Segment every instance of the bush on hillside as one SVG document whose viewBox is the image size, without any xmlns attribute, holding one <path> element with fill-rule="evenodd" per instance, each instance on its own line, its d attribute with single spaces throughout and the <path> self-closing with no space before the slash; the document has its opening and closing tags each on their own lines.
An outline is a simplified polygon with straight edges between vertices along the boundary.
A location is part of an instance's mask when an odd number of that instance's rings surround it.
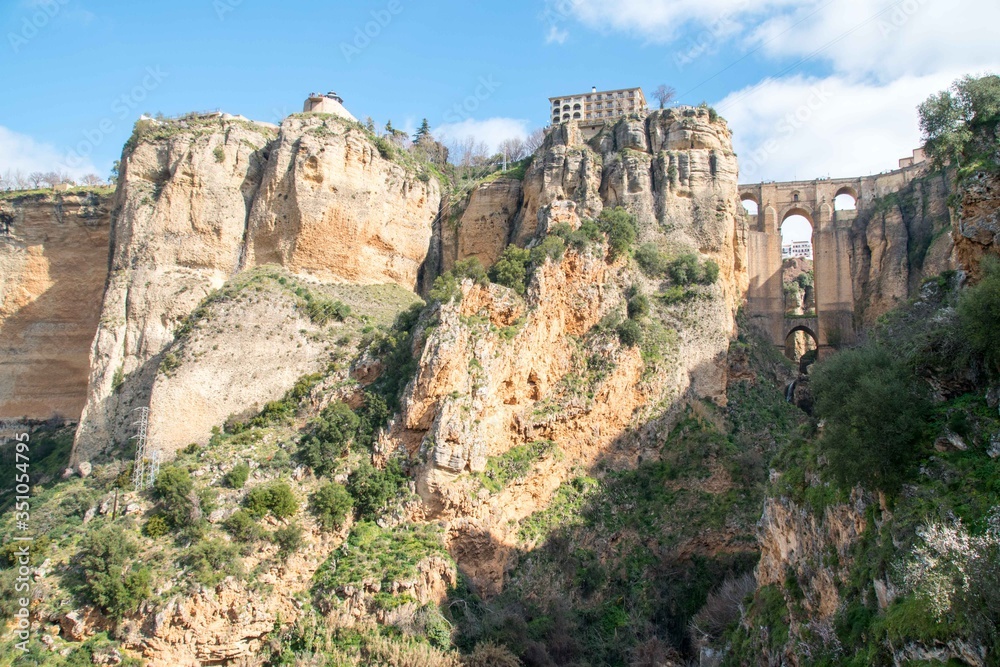
<svg viewBox="0 0 1000 667">
<path fill-rule="evenodd" d="M 637 227 L 635 217 L 622 207 L 617 207 L 610 209 L 604 209 L 599 216 L 598 225 L 607 236 L 610 256 L 613 260 L 629 252 L 637 236 Z"/>
<path fill-rule="evenodd" d="M 988 256 L 981 263 L 982 277 L 978 284 L 967 289 L 962 293 L 958 305 L 958 312 L 963 334 L 975 354 L 980 355 L 992 373 L 1000 373 L 1000 343 L 998 337 L 1000 330 L 1000 260 Z"/>
<path fill-rule="evenodd" d="M 242 489 L 248 479 L 250 470 L 249 465 L 245 463 L 239 463 L 223 476 L 223 481 L 227 487 L 234 489 Z"/>
<path fill-rule="evenodd" d="M 303 462 L 310 467 L 317 476 L 327 475 L 335 471 L 339 459 L 346 454 L 358 431 L 360 420 L 352 409 L 340 400 L 325 407 L 317 418 L 312 422 L 310 431 L 300 442 L 299 455 Z"/>
<path fill-rule="evenodd" d="M 489 277 L 493 282 L 510 288 L 519 294 L 524 294 L 528 272 L 528 264 L 530 260 L 530 251 L 511 244 L 504 251 L 501 256 L 489 271 Z"/>
<path fill-rule="evenodd" d="M 641 327 L 635 320 L 629 319 L 621 323 L 617 328 L 617 332 L 620 342 L 627 347 L 638 347 L 642 342 L 643 337 Z"/>
<path fill-rule="evenodd" d="M 244 501 L 244 506 L 252 517 L 259 518 L 271 513 L 276 519 L 283 519 L 293 516 L 298 510 L 298 502 L 289 485 L 284 482 L 273 482 L 266 485 L 253 488 L 249 491 Z"/>
<path fill-rule="evenodd" d="M 814 366 L 810 382 L 815 399 L 815 412 L 825 423 L 819 442 L 820 451 L 826 456 L 833 475 L 843 488 L 848 489 L 859 483 L 870 489 L 880 489 L 889 493 L 897 491 L 910 474 L 915 463 L 922 455 L 921 438 L 928 422 L 929 408 L 927 401 L 909 370 L 880 347 L 872 345 L 844 351 Z"/>
<path fill-rule="evenodd" d="M 320 487 L 310 498 L 310 510 L 322 527 L 328 531 L 339 531 L 346 521 L 348 514 L 352 511 L 354 503 L 353 498 L 344 486 L 335 482 L 330 482 Z"/>
<path fill-rule="evenodd" d="M 194 493 L 194 485 L 187 470 L 176 466 L 170 466 L 161 470 L 154 483 L 154 493 L 161 503 L 162 514 L 174 528 L 184 528 L 192 525 L 198 520 L 199 516 L 197 497 Z"/>
<path fill-rule="evenodd" d="M 86 598 L 98 606 L 111 617 L 119 619 L 125 614 L 135 611 L 141 602 L 151 596 L 151 574 L 148 568 L 133 568 L 132 563 L 138 552 L 138 547 L 131 535 L 119 526 L 107 525 L 84 536 L 80 544 L 78 558 L 84 581 L 82 591 Z"/>
<path fill-rule="evenodd" d="M 384 469 L 378 469 L 366 462 L 359 466 L 349 477 L 347 488 L 354 500 L 354 504 L 360 519 L 377 518 L 395 501 L 404 493 L 408 479 L 403 471 L 400 459 L 391 459 Z"/>
</svg>

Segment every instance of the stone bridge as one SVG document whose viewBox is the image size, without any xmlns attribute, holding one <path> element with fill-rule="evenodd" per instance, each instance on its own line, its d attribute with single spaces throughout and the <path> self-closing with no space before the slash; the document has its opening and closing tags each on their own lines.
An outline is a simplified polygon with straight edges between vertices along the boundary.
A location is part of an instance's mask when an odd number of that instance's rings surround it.
<svg viewBox="0 0 1000 667">
<path fill-rule="evenodd" d="M 854 302 L 851 265 L 852 256 L 851 230 L 859 211 L 874 206 L 876 199 L 899 190 L 924 170 L 922 151 L 915 151 L 913 158 L 900 159 L 900 169 L 883 174 L 864 177 L 739 185 L 740 200 L 757 204 L 757 215 L 748 214 L 747 248 L 750 279 L 747 304 L 748 315 L 767 333 L 775 345 L 784 348 L 789 335 L 796 331 L 806 331 L 815 340 L 821 357 L 839 344 L 849 344 L 855 341 Z M 804 216 L 812 226 L 815 317 L 786 315 L 782 278 L 781 225 L 794 214 Z M 836 210 L 835 201 L 839 195 L 848 195 L 855 200 L 855 207 Z"/>
</svg>

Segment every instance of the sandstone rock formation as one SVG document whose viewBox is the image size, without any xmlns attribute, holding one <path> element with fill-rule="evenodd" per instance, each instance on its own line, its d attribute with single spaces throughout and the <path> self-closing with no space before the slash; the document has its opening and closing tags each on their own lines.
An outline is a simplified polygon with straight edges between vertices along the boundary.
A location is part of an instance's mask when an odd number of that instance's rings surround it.
<svg viewBox="0 0 1000 667">
<path fill-rule="evenodd" d="M 1000 255 L 1000 177 L 985 173 L 980 173 L 971 177 L 962 187 L 956 227 L 953 234 L 956 254 L 960 265 L 975 278 L 979 276 L 979 264 L 985 255 Z"/>
<path fill-rule="evenodd" d="M 492 265 L 511 241 L 510 236 L 514 217 L 520 209 L 522 190 L 522 182 L 515 179 L 501 177 L 482 184 L 472 190 L 453 214 L 443 210 L 445 220 L 441 230 L 441 271 L 449 271 L 458 259 L 476 258 L 486 267 Z"/>
<path fill-rule="evenodd" d="M 134 137 L 123 153 L 119 185 L 115 196 L 110 271 L 99 327 L 93 343 L 89 389 L 74 447 L 74 461 L 83 460 L 127 441 L 132 409 L 146 403 L 163 349 L 172 341 L 174 330 L 208 293 L 219 287 L 238 269 L 248 214 L 264 164 L 262 150 L 270 142 L 272 130 L 236 119 L 221 118 L 161 123 L 140 120 Z"/>
<path fill-rule="evenodd" d="M 933 172 L 925 170 L 898 191 L 889 193 L 871 202 L 864 202 L 859 210 L 852 229 L 852 256 L 851 267 L 855 302 L 856 326 L 872 325 L 879 316 L 917 294 L 923 279 L 957 267 L 953 250 L 951 213 L 948 202 L 953 186 L 951 172 Z"/>
<path fill-rule="evenodd" d="M 432 224 L 439 211 L 441 194 L 438 180 L 425 175 L 425 179 L 382 156 L 360 127 L 335 118 L 311 115 L 286 118 L 276 144 L 272 147 L 261 186 L 250 216 L 244 266 L 274 263 L 327 280 L 359 284 L 396 283 L 412 289 L 416 287 L 419 272 L 432 240 Z"/>
<path fill-rule="evenodd" d="M 99 328 L 93 344 L 89 390 L 74 449 L 74 461 L 123 445 L 130 434 L 133 408 L 147 404 L 159 363 L 177 328 L 205 297 L 240 270 L 267 263 L 279 263 L 296 272 L 329 281 L 361 284 L 396 283 L 413 290 L 431 242 L 440 199 L 439 184 L 383 157 L 360 127 L 337 118 L 318 115 L 287 118 L 276 138 L 273 127 L 226 116 L 197 117 L 179 121 L 141 121 L 123 156 L 112 234 L 111 267 Z M 274 397 L 272 390 L 254 394 L 261 403 Z"/>
<path fill-rule="evenodd" d="M 45 419 L 56 416 L 77 420 L 83 408 L 89 369 L 89 350 L 100 316 L 100 304 L 106 278 L 110 216 L 109 196 L 101 192 L 70 192 L 47 195 L 30 195 L 0 201 L 0 378 L 0 419 Z"/>
</svg>

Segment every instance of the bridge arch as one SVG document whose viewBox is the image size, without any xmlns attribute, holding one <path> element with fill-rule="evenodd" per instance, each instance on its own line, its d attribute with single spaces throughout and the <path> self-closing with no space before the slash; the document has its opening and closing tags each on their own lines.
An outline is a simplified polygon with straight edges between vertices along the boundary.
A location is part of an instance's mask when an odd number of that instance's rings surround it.
<svg viewBox="0 0 1000 667">
<path fill-rule="evenodd" d="M 843 186 L 835 192 L 834 199 L 834 211 L 847 210 L 856 210 L 859 197 L 857 190 L 850 186 Z"/>
<path fill-rule="evenodd" d="M 800 370 L 804 371 L 806 366 L 814 361 L 818 353 L 819 339 L 811 325 L 799 324 L 789 329 L 785 336 L 784 353 L 788 359 L 800 364 Z"/>
<path fill-rule="evenodd" d="M 750 215 L 758 215 L 760 211 L 760 201 L 753 193 L 747 192 L 742 192 L 740 196 L 741 203 L 746 211 Z"/>
</svg>

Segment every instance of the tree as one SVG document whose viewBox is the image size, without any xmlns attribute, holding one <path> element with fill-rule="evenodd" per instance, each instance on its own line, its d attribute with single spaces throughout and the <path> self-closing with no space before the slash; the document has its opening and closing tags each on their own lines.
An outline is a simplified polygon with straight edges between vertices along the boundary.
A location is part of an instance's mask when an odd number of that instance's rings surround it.
<svg viewBox="0 0 1000 667">
<path fill-rule="evenodd" d="M 161 502 L 164 515 L 174 528 L 184 528 L 195 522 L 199 517 L 197 497 L 194 493 L 194 485 L 187 470 L 176 466 L 170 466 L 161 470 L 154 483 L 154 493 Z"/>
<path fill-rule="evenodd" d="M 527 267 L 530 257 L 530 251 L 511 244 L 506 249 L 490 270 L 489 275 L 492 281 L 515 290 L 519 294 L 524 294 L 526 285 Z"/>
<path fill-rule="evenodd" d="M 112 166 L 109 177 L 109 183 L 116 185 L 118 181 L 120 172 L 120 160 L 115 160 Z"/>
<path fill-rule="evenodd" d="M 310 509 L 324 530 L 331 531 L 339 531 L 346 520 L 347 516 L 353 509 L 353 499 L 344 486 L 335 482 L 330 482 L 320 487 L 310 498 Z"/>
<path fill-rule="evenodd" d="M 88 186 L 93 187 L 105 184 L 104 182 L 98 175 L 91 173 L 83 176 L 81 180 L 82 184 Z"/>
<path fill-rule="evenodd" d="M 659 103 L 659 108 L 662 109 L 676 97 L 676 90 L 672 87 L 662 84 L 653 91 L 653 96 Z"/>
<path fill-rule="evenodd" d="M 982 357 L 991 371 L 1000 375 L 1000 347 L 997 343 L 997 333 L 1000 328 L 1000 259 L 989 256 L 984 258 L 980 265 L 982 276 L 980 282 L 964 291 L 960 298 L 958 305 L 959 318 L 965 338 L 974 352 Z"/>
<path fill-rule="evenodd" d="M 141 602 L 151 596 L 151 574 L 147 568 L 132 569 L 131 564 L 138 552 L 138 547 L 128 532 L 117 526 L 108 525 L 86 535 L 82 540 L 78 557 L 84 580 L 84 592 L 89 599 L 114 618 L 119 619 L 125 614 L 136 610 Z"/>
<path fill-rule="evenodd" d="M 376 127 L 372 117 L 368 116 L 365 120 L 364 124 L 366 129 L 373 134 L 377 133 L 376 132 Z"/>
<path fill-rule="evenodd" d="M 319 476 L 325 475 L 334 471 L 338 461 L 346 452 L 358 433 L 360 419 L 342 400 L 325 407 L 313 423 L 311 432 L 301 440 L 300 450 L 302 459 Z"/>
<path fill-rule="evenodd" d="M 505 156 L 509 162 L 514 162 L 522 159 L 528 154 L 525 140 L 518 137 L 512 137 L 501 142 L 498 148 L 498 152 Z"/>
<path fill-rule="evenodd" d="M 46 178 L 46 174 L 42 172 L 31 172 L 27 177 L 28 180 L 33 188 L 39 188 Z"/>
<path fill-rule="evenodd" d="M 525 150 L 528 155 L 532 155 L 541 147 L 544 142 L 545 136 L 545 131 L 541 128 L 537 128 L 529 134 L 525 141 Z"/>
<path fill-rule="evenodd" d="M 413 138 L 413 142 L 418 142 L 422 139 L 426 137 L 430 136 L 430 128 L 428 119 L 424 118 L 420 126 L 416 132 Z"/>
<path fill-rule="evenodd" d="M 871 345 L 843 351 L 818 365 L 811 375 L 810 383 L 815 399 L 815 412 L 825 423 L 819 442 L 820 452 L 827 458 L 831 471 L 842 488 L 849 489 L 857 484 L 891 493 L 898 491 L 921 454 L 921 437 L 927 423 L 929 408 L 925 398 L 908 369 L 880 346 Z"/>
<path fill-rule="evenodd" d="M 942 91 L 931 96 L 919 106 L 920 126 L 925 142 L 926 153 L 938 167 L 951 163 L 961 168 L 1000 171 L 1000 149 L 998 145 L 1000 118 L 1000 76 L 990 75 L 977 78 L 968 76 L 955 82 L 949 91 Z"/>
</svg>

